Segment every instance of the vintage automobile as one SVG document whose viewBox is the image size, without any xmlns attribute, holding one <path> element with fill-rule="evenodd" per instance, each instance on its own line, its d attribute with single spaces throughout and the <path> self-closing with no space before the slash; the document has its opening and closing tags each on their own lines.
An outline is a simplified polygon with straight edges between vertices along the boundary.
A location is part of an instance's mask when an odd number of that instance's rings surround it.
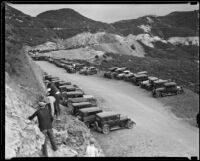
<svg viewBox="0 0 200 161">
<path fill-rule="evenodd" d="M 135 73 L 130 73 L 125 76 L 124 75 L 124 80 L 129 82 L 133 81 L 132 80 L 136 75 L 147 74 L 147 71 L 143 71 Z"/>
<path fill-rule="evenodd" d="M 184 92 L 182 87 L 180 86 L 176 86 L 178 85 L 174 82 L 166 82 L 168 83 L 164 83 L 164 86 L 160 88 L 154 89 L 152 92 L 153 97 L 162 97 L 171 95 L 175 95 L 180 94 Z"/>
<path fill-rule="evenodd" d="M 69 105 L 73 103 L 85 102 L 89 102 L 93 105 L 91 106 L 97 106 L 97 102 L 96 98 L 93 97 L 95 96 L 89 95 L 83 95 L 83 97 L 73 98 L 69 98 L 67 102 L 67 106 L 71 106 Z"/>
<path fill-rule="evenodd" d="M 140 82 L 148 80 L 148 75 L 144 74 L 136 74 L 132 79 L 131 81 L 133 81 L 131 82 L 138 86 L 140 83 Z"/>
<path fill-rule="evenodd" d="M 102 111 L 103 110 L 98 107 L 91 107 L 87 108 L 83 108 L 78 110 L 77 118 L 81 121 L 85 123 L 88 128 L 94 123 L 96 116 L 96 114 L 102 112 Z"/>
<path fill-rule="evenodd" d="M 68 100 L 68 98 L 72 98 L 83 97 L 84 93 L 80 91 L 72 91 L 70 92 L 62 92 L 62 98 L 63 96 L 65 100 Z"/>
<path fill-rule="evenodd" d="M 130 72 L 131 74 L 130 70 L 127 70 L 123 71 L 120 75 L 119 73 L 116 77 L 117 80 L 121 80 L 124 79 L 124 76 L 129 74 Z"/>
<path fill-rule="evenodd" d="M 156 77 L 151 77 L 153 78 L 149 79 L 149 83 L 145 85 L 144 89 L 145 88 L 147 90 L 152 90 L 154 82 L 158 80 L 160 80 Z"/>
<path fill-rule="evenodd" d="M 86 75 L 90 75 L 97 74 L 97 72 L 98 72 L 96 67 L 90 67 L 86 70 L 88 71 L 84 74 Z"/>
<path fill-rule="evenodd" d="M 84 68 L 80 69 L 79 74 L 85 74 L 87 71 L 88 67 L 82 67 Z"/>
<path fill-rule="evenodd" d="M 156 77 L 150 76 L 149 75 L 148 80 L 140 82 L 140 87 L 142 88 L 146 88 L 144 89 L 150 88 L 150 87 L 152 84 L 152 82 L 158 80 L 158 78 Z"/>
<path fill-rule="evenodd" d="M 76 73 L 76 72 L 75 68 L 71 65 L 67 65 L 65 64 L 63 68 L 69 73 Z"/>
<path fill-rule="evenodd" d="M 124 80 L 130 82 L 132 77 L 136 76 L 135 75 L 135 73 L 130 73 L 124 76 Z"/>
<path fill-rule="evenodd" d="M 107 72 L 104 73 L 104 77 L 107 78 L 111 78 L 111 73 L 115 71 L 115 70 L 119 68 L 117 67 L 113 67 L 109 68 Z"/>
<path fill-rule="evenodd" d="M 111 79 L 116 79 L 116 77 L 117 75 L 123 73 L 126 69 L 127 71 L 127 67 L 121 67 L 123 68 L 118 68 L 113 72 L 111 74 Z"/>
<path fill-rule="evenodd" d="M 73 103 L 68 106 L 68 110 L 69 109 L 71 114 L 73 115 L 77 115 L 78 114 L 78 110 L 84 108 L 92 107 L 92 104 L 89 102 L 80 102 L 76 103 Z"/>
<path fill-rule="evenodd" d="M 114 112 L 101 112 L 96 114 L 96 118 L 94 124 L 94 129 L 98 131 L 103 133 L 104 134 L 108 134 L 110 131 L 111 130 L 122 128 L 127 128 L 131 129 L 136 123 L 126 116 L 120 116 L 122 115 Z"/>
<path fill-rule="evenodd" d="M 63 86 L 59 86 L 60 91 L 61 93 L 65 92 L 76 91 L 76 87 L 75 87 L 72 85 L 61 85 Z"/>
<path fill-rule="evenodd" d="M 153 90 L 157 88 L 160 88 L 164 86 L 164 82 L 165 83 L 169 82 L 169 80 L 158 79 L 158 80 L 152 82 L 152 86 L 151 89 Z"/>
</svg>

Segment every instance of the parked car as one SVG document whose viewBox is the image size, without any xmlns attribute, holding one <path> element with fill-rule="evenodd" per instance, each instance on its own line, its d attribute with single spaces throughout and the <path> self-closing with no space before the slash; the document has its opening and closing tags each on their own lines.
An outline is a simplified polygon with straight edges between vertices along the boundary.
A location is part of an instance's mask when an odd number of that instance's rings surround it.
<svg viewBox="0 0 200 161">
<path fill-rule="evenodd" d="M 171 95 L 175 95 L 183 93 L 183 88 L 180 86 L 176 86 L 178 85 L 174 82 L 166 82 L 168 83 L 164 83 L 164 86 L 160 88 L 154 89 L 152 92 L 153 97 L 162 97 Z"/>
<path fill-rule="evenodd" d="M 136 123 L 126 116 L 121 116 L 120 114 L 112 112 L 101 112 L 96 114 L 96 118 L 94 124 L 94 126 L 95 130 L 96 130 L 103 133 L 104 134 L 108 134 L 110 131 L 111 130 L 122 128 L 127 128 L 131 129 Z"/>
<path fill-rule="evenodd" d="M 130 72 L 131 74 L 130 70 L 127 70 L 123 71 L 120 75 L 119 73 L 116 77 L 117 80 L 121 80 L 125 77 L 124 76 L 129 74 Z"/>
<path fill-rule="evenodd" d="M 152 84 L 152 82 L 158 80 L 158 78 L 156 77 L 150 76 L 149 75 L 148 80 L 140 82 L 140 87 L 142 88 L 146 88 L 144 89 L 150 88 L 150 87 Z"/>
<path fill-rule="evenodd" d="M 125 76 L 124 75 L 124 80 L 130 82 L 131 82 L 134 77 L 138 75 L 146 74 L 147 76 L 147 71 L 142 71 L 140 72 L 134 73 L 130 73 Z"/>
<path fill-rule="evenodd" d="M 111 73 L 115 71 L 115 70 L 119 68 L 117 67 L 111 67 L 113 68 L 109 68 L 107 72 L 104 73 L 104 77 L 107 78 L 111 78 Z"/>
<path fill-rule="evenodd" d="M 80 69 L 79 74 L 85 74 L 87 71 L 88 67 L 82 67 L 84 68 Z"/>
<path fill-rule="evenodd" d="M 149 79 L 149 83 L 145 85 L 145 87 L 144 88 L 148 90 L 152 90 L 154 82 L 160 79 L 156 78 L 158 77 L 153 77 Z"/>
<path fill-rule="evenodd" d="M 123 71 L 127 70 L 127 67 L 121 67 L 123 68 L 118 68 L 113 72 L 111 73 L 111 77 L 112 79 L 116 79 L 116 76 L 121 73 L 123 73 Z"/>
<path fill-rule="evenodd" d="M 77 115 L 78 114 L 78 110 L 82 108 L 85 108 L 92 107 L 92 104 L 89 102 L 79 102 L 77 103 L 73 103 L 69 106 L 68 107 L 71 112 L 72 115 Z"/>
<path fill-rule="evenodd" d="M 135 75 L 132 79 L 132 83 L 136 84 L 134 85 L 139 85 L 140 83 L 140 82 L 148 80 L 148 75 L 144 74 L 140 74 L 138 75 L 139 74 Z"/>
<path fill-rule="evenodd" d="M 59 86 L 61 93 L 65 92 L 76 91 L 76 87 L 75 87 L 72 85 L 61 85 L 63 86 Z"/>
<path fill-rule="evenodd" d="M 132 77 L 136 76 L 135 75 L 135 73 L 130 73 L 124 76 L 124 78 L 125 81 L 131 81 Z"/>
<path fill-rule="evenodd" d="M 71 103 L 88 102 L 89 102 L 93 105 L 91 106 L 97 106 L 97 102 L 96 98 L 93 97 L 95 96 L 89 95 L 85 95 L 84 93 L 83 97 L 73 98 L 69 98 L 67 102 L 67 106 L 70 106 Z"/>
<path fill-rule="evenodd" d="M 63 68 L 69 73 L 76 73 L 76 71 L 74 67 L 70 65 L 66 65 L 66 63 Z"/>
<path fill-rule="evenodd" d="M 98 107 L 91 107 L 87 108 L 83 108 L 78 110 L 77 118 L 81 121 L 85 123 L 88 128 L 94 123 L 96 116 L 96 114 L 102 112 L 102 111 L 103 110 Z"/>
<path fill-rule="evenodd" d="M 90 67 L 86 70 L 88 71 L 84 74 L 89 75 L 97 74 L 97 72 L 98 72 L 96 67 Z"/>
<path fill-rule="evenodd" d="M 154 90 L 154 89 L 163 87 L 165 83 L 169 82 L 169 80 L 158 79 L 158 80 L 152 82 L 152 88 L 150 89 Z"/>
</svg>

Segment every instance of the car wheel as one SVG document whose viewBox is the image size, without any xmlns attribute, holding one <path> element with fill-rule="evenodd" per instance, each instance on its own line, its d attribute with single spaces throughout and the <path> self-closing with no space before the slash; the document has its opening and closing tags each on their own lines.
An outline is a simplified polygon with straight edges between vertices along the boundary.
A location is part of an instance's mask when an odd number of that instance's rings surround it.
<svg viewBox="0 0 200 161">
<path fill-rule="evenodd" d="M 88 127 L 86 128 L 90 128 L 90 126 L 89 122 L 85 122 L 85 125 Z"/>
<path fill-rule="evenodd" d="M 102 133 L 105 134 L 109 134 L 110 130 L 110 129 L 109 125 L 105 124 L 104 126 L 103 124 Z"/>
<path fill-rule="evenodd" d="M 71 113 L 73 116 L 74 114 L 74 108 L 72 106 Z"/>
<path fill-rule="evenodd" d="M 155 92 L 155 97 L 157 97 L 155 98 L 160 97 L 160 93 L 159 92 Z"/>
<path fill-rule="evenodd" d="M 133 122 L 129 120 L 126 125 L 127 128 L 129 129 L 133 128 L 133 124 L 135 124 Z"/>
<path fill-rule="evenodd" d="M 94 130 L 97 131 L 98 124 L 96 123 L 98 122 L 94 122 Z"/>
</svg>

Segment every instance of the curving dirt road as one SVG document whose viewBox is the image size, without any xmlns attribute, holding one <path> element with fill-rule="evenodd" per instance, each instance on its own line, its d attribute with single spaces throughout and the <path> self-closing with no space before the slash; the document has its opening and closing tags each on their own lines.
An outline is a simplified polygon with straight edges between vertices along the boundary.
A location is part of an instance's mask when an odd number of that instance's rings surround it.
<svg viewBox="0 0 200 161">
<path fill-rule="evenodd" d="M 106 156 L 132 156 L 136 157 L 143 156 L 157 156 L 180 157 L 184 157 L 199 156 L 199 129 L 188 124 L 178 119 L 169 111 L 167 107 L 162 104 L 152 97 L 150 92 L 142 90 L 138 87 L 126 82 L 106 79 L 102 77 L 94 76 L 87 76 L 76 74 L 68 74 L 64 69 L 58 68 L 52 64 L 42 61 L 37 62 L 43 70 L 50 74 L 60 77 L 60 79 L 70 81 L 74 84 L 76 84 L 82 88 L 86 93 L 93 95 L 97 98 L 100 103 L 100 106 L 105 110 L 112 110 L 128 116 L 136 122 L 136 126 L 132 129 L 124 129 L 112 131 L 108 136 L 94 131 L 92 131 L 93 134 L 99 142 Z"/>
</svg>

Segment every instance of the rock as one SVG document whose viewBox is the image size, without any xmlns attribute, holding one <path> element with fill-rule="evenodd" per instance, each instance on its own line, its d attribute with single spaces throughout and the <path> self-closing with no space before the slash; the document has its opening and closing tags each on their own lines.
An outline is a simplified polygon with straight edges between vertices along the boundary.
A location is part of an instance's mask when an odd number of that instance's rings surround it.
<svg viewBox="0 0 200 161">
<path fill-rule="evenodd" d="M 57 151 L 53 151 L 51 147 L 50 142 L 48 142 L 47 150 L 48 152 L 48 157 L 74 157 L 78 155 L 78 153 L 74 150 L 64 145 L 58 146 L 58 150 Z"/>
</svg>

